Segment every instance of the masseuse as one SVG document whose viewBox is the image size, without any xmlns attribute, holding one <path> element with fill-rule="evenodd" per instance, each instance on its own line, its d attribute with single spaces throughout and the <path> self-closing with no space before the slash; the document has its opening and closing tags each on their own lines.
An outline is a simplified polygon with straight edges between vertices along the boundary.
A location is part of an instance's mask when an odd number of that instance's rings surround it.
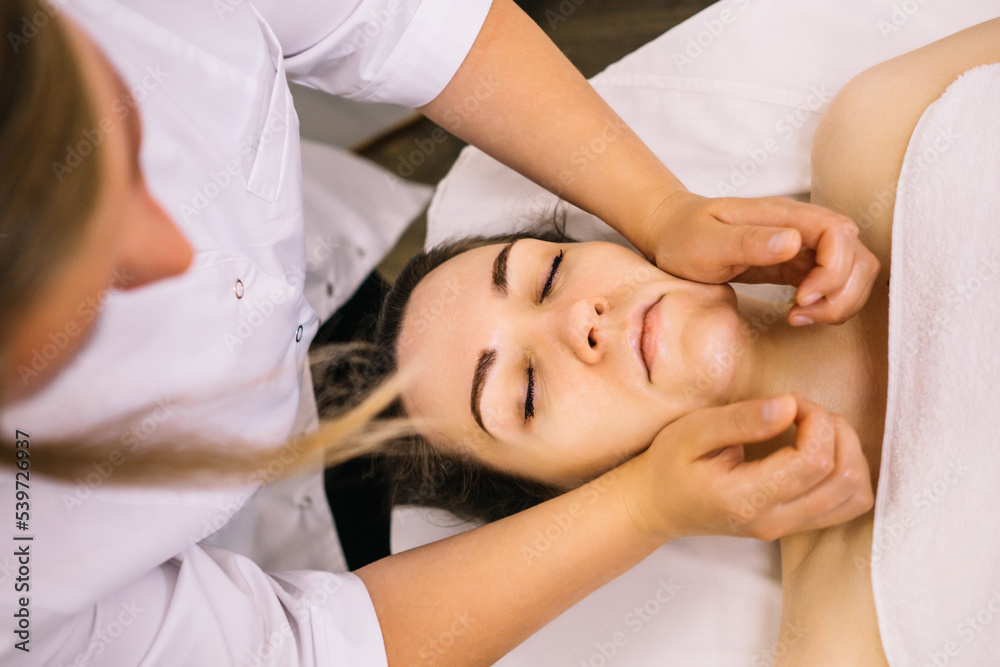
<svg viewBox="0 0 1000 667">
<path fill-rule="evenodd" d="M 701 411 L 669 425 L 645 453 L 589 485 L 503 521 L 339 575 L 323 570 L 334 536 L 311 491 L 289 492 L 283 532 L 256 536 L 272 550 L 252 560 L 203 540 L 241 511 L 260 482 L 281 477 L 285 438 L 316 426 L 311 385 L 302 381 L 308 345 L 319 323 L 302 296 L 304 262 L 299 138 L 285 77 L 356 99 L 407 104 L 615 226 L 660 266 L 690 278 L 721 282 L 756 266 L 755 278 L 802 280 L 791 316 L 819 322 L 844 320 L 865 301 L 877 268 L 848 219 L 785 200 L 708 200 L 689 194 L 602 102 L 537 28 L 508 0 L 306 2 L 70 0 L 42 7 L 36 0 L 6 0 L 0 10 L 0 175 L 0 345 L 3 459 L 4 554 L 16 535 L 29 550 L 24 586 L 14 593 L 15 560 L 2 561 L 0 656 L 5 664 L 206 665 L 478 665 L 492 663 L 559 613 L 675 536 L 714 533 L 768 537 L 848 520 L 870 507 L 872 491 L 831 442 L 805 443 L 752 465 L 723 466 L 706 452 L 773 437 L 796 419 L 795 400 L 757 401 Z M 231 482 L 229 461 L 269 447 L 278 452 L 267 472 Z M 225 484 L 180 485 L 181 472 L 217 465 Z M 228 175 L 209 203 L 192 211 L 192 194 Z M 526 563 L 522 547 L 559 528 L 540 556 Z M 766 502 L 740 515 L 741 501 L 770 483 Z M 15 528 L 12 505 L 22 485 L 25 519 Z M 125 472 L 145 461 L 163 462 L 137 477 Z M 496 93 L 476 95 L 485 80 Z M 256 322 L 249 336 L 236 325 Z"/>
</svg>

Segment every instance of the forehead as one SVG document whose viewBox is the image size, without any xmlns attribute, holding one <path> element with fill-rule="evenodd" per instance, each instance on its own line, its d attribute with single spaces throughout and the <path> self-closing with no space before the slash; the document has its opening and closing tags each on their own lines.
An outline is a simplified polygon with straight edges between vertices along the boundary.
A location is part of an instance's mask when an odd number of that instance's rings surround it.
<svg viewBox="0 0 1000 667">
<path fill-rule="evenodd" d="M 471 250 L 454 257 L 433 270 L 414 289 L 403 317 L 397 350 L 400 367 L 414 372 L 410 388 L 404 392 L 403 400 L 409 414 L 442 423 L 430 425 L 429 432 L 455 437 L 460 433 L 480 432 L 470 410 L 470 393 L 476 364 L 481 353 L 496 342 L 503 320 L 499 312 L 502 302 L 492 290 L 492 265 L 503 245 L 491 245 Z"/>
</svg>

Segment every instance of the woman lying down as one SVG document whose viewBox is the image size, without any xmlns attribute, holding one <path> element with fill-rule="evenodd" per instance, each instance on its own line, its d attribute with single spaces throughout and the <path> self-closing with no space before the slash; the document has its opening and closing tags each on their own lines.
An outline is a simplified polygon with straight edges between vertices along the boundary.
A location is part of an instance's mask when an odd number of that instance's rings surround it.
<svg viewBox="0 0 1000 667">
<path fill-rule="evenodd" d="M 906 568 L 933 569 L 969 532 L 935 513 L 966 491 L 954 491 L 930 502 L 948 468 L 932 465 L 923 513 L 917 488 L 894 487 L 878 473 L 904 478 L 908 460 L 950 461 L 956 489 L 973 489 L 983 466 L 995 485 L 1000 452 L 972 467 L 961 457 L 996 439 L 981 409 L 1000 406 L 1000 352 L 996 340 L 1000 276 L 979 279 L 979 292 L 956 306 L 954 286 L 968 285 L 980 258 L 1000 260 L 998 209 L 1000 64 L 970 72 L 926 116 L 923 112 L 961 75 L 978 66 L 1000 62 L 1000 19 L 977 26 L 866 71 L 846 86 L 828 108 L 814 139 L 812 201 L 852 217 L 884 268 L 867 303 L 857 316 L 840 326 L 791 327 L 785 321 L 790 306 L 737 296 L 731 286 L 693 283 L 659 271 L 639 255 L 614 244 L 560 242 L 551 234 L 458 241 L 415 258 L 400 277 L 383 313 L 378 343 L 416 377 L 401 399 L 402 410 L 421 424 L 421 437 L 407 443 L 412 464 L 400 472 L 414 488 L 440 468 L 454 485 L 424 485 L 422 500 L 467 517 L 495 520 L 590 480 L 645 449 L 666 424 L 701 407 L 792 393 L 820 439 L 859 438 L 880 492 L 875 510 L 845 525 L 781 538 L 783 590 L 782 630 L 796 628 L 781 660 L 790 665 L 888 665 L 941 664 L 974 656 L 997 657 L 996 627 L 968 642 L 959 628 L 963 609 L 974 619 L 978 600 L 961 598 L 997 583 L 995 549 L 966 580 L 949 581 L 942 600 L 924 597 L 921 604 L 902 604 L 896 590 L 878 587 L 878 621 L 873 582 L 904 588 L 921 585 Z M 952 121 L 984 95 L 993 95 L 986 124 L 943 131 Z M 872 546 L 874 521 L 894 521 L 901 507 L 913 519 Z M 792 429 L 752 453 L 759 457 L 794 442 Z M 937 548 L 916 538 L 926 530 L 952 541 Z M 975 169 L 958 173 L 950 160 L 979 161 Z M 742 460 L 743 448 L 728 448 L 715 455 Z M 909 144 L 913 159 L 900 175 Z M 919 595 L 934 596 L 934 582 Z"/>
</svg>

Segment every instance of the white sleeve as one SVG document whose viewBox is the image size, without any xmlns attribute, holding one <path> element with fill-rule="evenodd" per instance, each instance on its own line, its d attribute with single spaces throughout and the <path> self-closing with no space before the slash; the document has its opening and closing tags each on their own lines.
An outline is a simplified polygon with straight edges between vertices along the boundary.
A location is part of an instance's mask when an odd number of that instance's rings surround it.
<svg viewBox="0 0 1000 667">
<path fill-rule="evenodd" d="M 253 4 L 272 28 L 285 53 L 285 68 L 290 80 L 334 94 L 362 101 L 389 102 L 412 107 L 424 105 L 436 97 L 452 78 L 467 55 L 481 28 L 491 5 L 491 0 L 356 0 L 349 2 L 302 0 L 254 0 Z"/>
<path fill-rule="evenodd" d="M 35 629 L 28 654 L 10 650 L 12 642 L 5 642 L 0 652 L 4 659 L 20 653 L 30 664 L 85 665 L 96 667 L 147 664 L 163 667 L 185 667 L 203 665 L 242 665 L 258 667 L 386 667 L 387 661 L 378 620 L 363 581 L 354 575 L 312 571 L 298 571 L 267 574 L 245 557 L 217 547 L 196 544 L 154 570 L 71 617 L 32 610 Z"/>
</svg>

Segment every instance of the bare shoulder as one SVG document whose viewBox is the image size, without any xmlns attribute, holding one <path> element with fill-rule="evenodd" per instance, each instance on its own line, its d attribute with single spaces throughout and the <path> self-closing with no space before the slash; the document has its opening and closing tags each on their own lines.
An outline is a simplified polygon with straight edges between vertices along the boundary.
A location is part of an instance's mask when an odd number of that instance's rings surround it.
<svg viewBox="0 0 1000 667">
<path fill-rule="evenodd" d="M 812 201 L 851 217 L 861 227 L 861 239 L 881 261 L 884 275 L 889 272 L 892 213 L 897 183 L 908 143 L 915 127 L 924 111 L 961 74 L 979 65 L 1000 62 L 1000 18 L 970 28 L 866 70 L 850 81 L 833 99 L 820 122 L 814 140 L 812 156 Z"/>
</svg>

